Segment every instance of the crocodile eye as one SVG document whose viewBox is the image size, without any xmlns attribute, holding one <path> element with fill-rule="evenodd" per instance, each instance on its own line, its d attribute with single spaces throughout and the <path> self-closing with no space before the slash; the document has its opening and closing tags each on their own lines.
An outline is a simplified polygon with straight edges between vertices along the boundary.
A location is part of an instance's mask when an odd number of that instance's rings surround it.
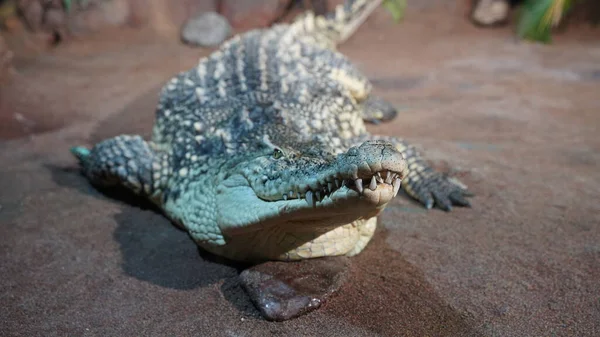
<svg viewBox="0 0 600 337">
<path fill-rule="evenodd" d="M 281 149 L 275 148 L 272 155 L 274 159 L 279 159 L 284 157 L 284 154 Z"/>
</svg>

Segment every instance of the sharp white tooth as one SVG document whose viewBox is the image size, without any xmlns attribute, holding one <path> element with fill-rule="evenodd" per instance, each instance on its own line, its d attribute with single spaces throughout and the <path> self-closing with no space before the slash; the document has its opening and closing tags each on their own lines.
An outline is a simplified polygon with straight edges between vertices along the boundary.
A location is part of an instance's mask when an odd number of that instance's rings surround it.
<svg viewBox="0 0 600 337">
<path fill-rule="evenodd" d="M 313 194 L 311 190 L 307 191 L 305 197 L 306 201 L 309 206 L 313 206 L 314 205 Z"/>
<path fill-rule="evenodd" d="M 375 176 L 372 176 L 369 186 L 369 189 L 373 191 L 376 190 L 377 186 L 377 182 Z"/>
<path fill-rule="evenodd" d="M 288 195 L 287 194 L 283 194 L 283 199 L 287 201 L 288 199 Z"/>
<path fill-rule="evenodd" d="M 394 176 L 394 173 L 393 173 L 389 171 L 388 170 L 387 175 L 385 181 L 386 184 L 392 184 Z"/>
<path fill-rule="evenodd" d="M 335 179 L 335 182 L 336 188 L 340 188 L 340 181 L 337 179 Z"/>
<path fill-rule="evenodd" d="M 396 178 L 393 183 L 393 187 L 394 197 L 398 194 L 398 192 L 401 186 L 401 180 L 400 178 Z"/>
<path fill-rule="evenodd" d="M 347 181 L 346 180 L 342 180 L 342 186 L 347 184 Z"/>
<path fill-rule="evenodd" d="M 380 172 L 377 172 L 376 175 L 377 182 L 382 183 L 384 181 L 382 177 Z"/>
<path fill-rule="evenodd" d="M 289 198 L 293 198 L 294 196 L 294 192 L 290 190 L 288 194 Z"/>
<path fill-rule="evenodd" d="M 358 178 L 360 179 L 356 179 L 355 182 L 356 187 L 359 193 L 362 193 L 363 191 L 363 186 L 362 179 Z"/>
<path fill-rule="evenodd" d="M 329 181 L 327 185 L 329 193 L 331 193 L 333 189 L 333 184 L 330 182 Z"/>
</svg>

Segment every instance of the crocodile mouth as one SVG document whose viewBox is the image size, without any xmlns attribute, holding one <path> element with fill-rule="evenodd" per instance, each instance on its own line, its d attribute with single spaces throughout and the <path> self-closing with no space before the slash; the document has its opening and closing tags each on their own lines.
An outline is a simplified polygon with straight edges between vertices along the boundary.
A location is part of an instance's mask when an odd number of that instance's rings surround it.
<svg viewBox="0 0 600 337">
<path fill-rule="evenodd" d="M 302 188 L 295 188 L 284 194 L 279 198 L 259 198 L 264 201 L 270 202 L 283 201 L 288 201 L 302 199 L 310 206 L 315 207 L 333 197 L 337 191 L 344 189 L 356 192 L 360 197 L 367 192 L 387 189 L 392 191 L 394 198 L 400 189 L 403 177 L 403 173 L 386 170 L 382 171 L 377 171 L 370 175 L 360 176 L 356 178 L 344 178 L 338 177 L 324 181 L 323 183 L 317 184 L 316 188 L 312 188 L 308 186 Z"/>
</svg>

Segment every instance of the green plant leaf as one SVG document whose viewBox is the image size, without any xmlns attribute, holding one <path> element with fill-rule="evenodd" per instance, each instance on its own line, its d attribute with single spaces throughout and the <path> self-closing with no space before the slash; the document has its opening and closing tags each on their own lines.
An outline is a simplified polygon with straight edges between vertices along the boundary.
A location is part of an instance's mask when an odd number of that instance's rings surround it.
<svg viewBox="0 0 600 337">
<path fill-rule="evenodd" d="M 63 0 L 63 3 L 66 11 L 69 12 L 70 12 L 72 5 L 72 4 L 71 0 Z"/>
<path fill-rule="evenodd" d="M 519 21 L 517 27 L 517 34 L 519 38 L 547 43 L 551 43 L 551 32 L 554 25 L 562 18 L 564 14 L 572 5 L 572 0 L 526 0 L 522 6 L 519 17 Z"/>
<path fill-rule="evenodd" d="M 407 0 L 384 0 L 383 5 L 386 9 L 392 15 L 393 19 L 395 22 L 399 22 L 403 17 L 405 12 L 405 9 L 407 4 Z"/>
</svg>

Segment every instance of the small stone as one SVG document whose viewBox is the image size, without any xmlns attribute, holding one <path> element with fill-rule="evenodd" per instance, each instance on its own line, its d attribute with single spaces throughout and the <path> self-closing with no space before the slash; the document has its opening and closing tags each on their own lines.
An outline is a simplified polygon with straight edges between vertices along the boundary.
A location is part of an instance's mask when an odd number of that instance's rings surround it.
<svg viewBox="0 0 600 337">
<path fill-rule="evenodd" d="M 478 0 L 474 5 L 471 14 L 471 20 L 477 25 L 485 27 L 490 27 L 500 25 L 507 23 L 510 11 L 510 4 L 508 0 Z"/>
<path fill-rule="evenodd" d="M 215 12 L 205 12 L 191 18 L 183 25 L 181 35 L 182 40 L 187 44 L 208 47 L 216 46 L 222 43 L 231 33 L 231 27 L 225 17 Z"/>
<path fill-rule="evenodd" d="M 272 321 L 283 321 L 303 315 L 317 309 L 334 293 L 341 287 L 347 278 L 349 261 L 347 257 L 328 257 L 326 258 L 312 259 L 295 262 L 268 262 L 251 267 L 240 274 L 241 284 L 265 319 Z"/>
</svg>

